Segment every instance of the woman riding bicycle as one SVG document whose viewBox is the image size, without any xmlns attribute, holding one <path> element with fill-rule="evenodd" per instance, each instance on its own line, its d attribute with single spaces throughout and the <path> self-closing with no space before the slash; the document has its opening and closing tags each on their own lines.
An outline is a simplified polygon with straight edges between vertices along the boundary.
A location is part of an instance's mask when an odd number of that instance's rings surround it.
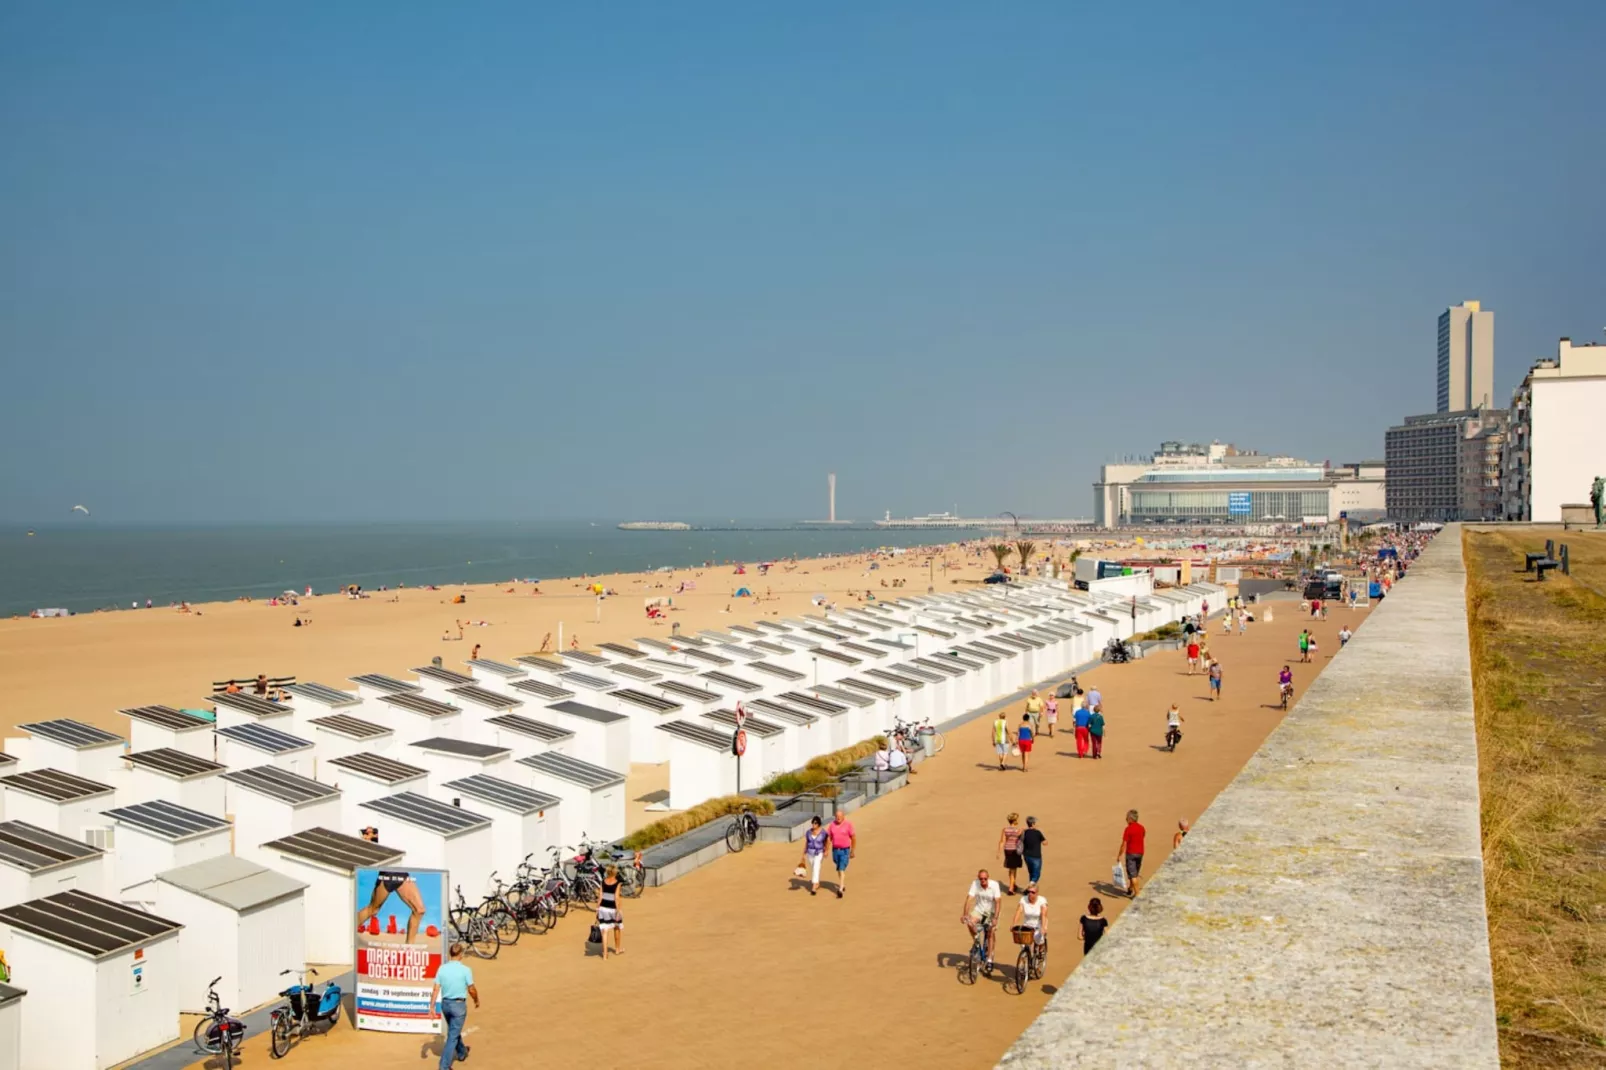
<svg viewBox="0 0 1606 1070">
<path fill-rule="evenodd" d="M 1289 665 L 1285 664 L 1279 672 L 1279 700 L 1282 701 L 1291 696 L 1293 688 L 1292 675 Z"/>
<path fill-rule="evenodd" d="M 1026 887 L 1025 896 L 1019 901 L 1012 925 L 1017 929 L 1024 928 L 1034 930 L 1034 943 L 1040 950 L 1047 942 L 1047 900 L 1039 894 L 1036 882 L 1032 882 Z"/>
</svg>

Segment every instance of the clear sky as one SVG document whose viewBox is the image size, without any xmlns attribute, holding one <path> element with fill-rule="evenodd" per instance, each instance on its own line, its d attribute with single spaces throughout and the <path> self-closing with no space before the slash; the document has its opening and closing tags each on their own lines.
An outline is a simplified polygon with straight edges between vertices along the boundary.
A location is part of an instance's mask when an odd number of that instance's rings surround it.
<svg viewBox="0 0 1606 1070">
<path fill-rule="evenodd" d="M 1606 341 L 1606 2 L 1370 4 L 853 3 L 68 3 L 7 0 L 0 21 L 0 519 L 44 523 L 86 502 L 102 521 L 821 516 L 826 471 L 839 472 L 839 515 L 868 519 L 884 510 L 1089 516 L 1097 464 L 1174 438 L 1224 441 L 1335 461 L 1380 455 L 1385 426 L 1433 407 L 1436 315 L 1472 297 L 1497 311 L 1497 395 L 1562 336 Z"/>
</svg>

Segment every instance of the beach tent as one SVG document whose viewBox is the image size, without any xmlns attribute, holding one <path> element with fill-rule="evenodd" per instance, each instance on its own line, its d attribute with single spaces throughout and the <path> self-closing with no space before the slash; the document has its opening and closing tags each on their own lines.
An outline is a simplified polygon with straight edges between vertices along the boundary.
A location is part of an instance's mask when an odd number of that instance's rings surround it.
<svg viewBox="0 0 1606 1070">
<path fill-rule="evenodd" d="M 746 587 L 741 587 L 735 593 L 735 597 L 751 597 L 751 591 Z"/>
</svg>

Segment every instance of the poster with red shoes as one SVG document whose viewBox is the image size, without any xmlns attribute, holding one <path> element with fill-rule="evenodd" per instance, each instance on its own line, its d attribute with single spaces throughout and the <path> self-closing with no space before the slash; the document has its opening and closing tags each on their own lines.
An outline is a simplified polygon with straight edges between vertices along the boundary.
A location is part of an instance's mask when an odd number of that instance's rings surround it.
<svg viewBox="0 0 1606 1070">
<path fill-rule="evenodd" d="M 436 971 L 445 959 L 447 948 L 445 909 L 448 873 L 442 870 L 362 868 L 355 872 L 356 924 L 354 957 L 356 980 L 356 1018 L 358 1027 L 383 1031 L 430 1033 L 438 1030 L 438 1024 L 431 1019 L 429 1001 Z"/>
</svg>

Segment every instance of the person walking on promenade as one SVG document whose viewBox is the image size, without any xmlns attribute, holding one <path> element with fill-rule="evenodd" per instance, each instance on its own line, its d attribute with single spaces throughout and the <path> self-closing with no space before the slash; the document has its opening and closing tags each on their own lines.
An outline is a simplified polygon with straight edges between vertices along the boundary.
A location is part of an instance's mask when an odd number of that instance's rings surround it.
<svg viewBox="0 0 1606 1070">
<path fill-rule="evenodd" d="M 1095 712 L 1102 713 L 1102 695 L 1096 686 L 1086 693 L 1086 708 L 1091 712 Z"/>
<path fill-rule="evenodd" d="M 1085 957 L 1101 939 L 1109 924 L 1109 920 L 1103 917 L 1103 905 L 1100 898 L 1094 897 L 1088 902 L 1087 913 L 1080 918 L 1080 924 Z"/>
<path fill-rule="evenodd" d="M 613 933 L 613 954 L 622 956 L 622 917 L 618 905 L 618 893 L 621 883 L 616 865 L 610 864 L 605 869 L 600 891 L 599 905 L 596 914 L 597 925 L 603 936 L 602 959 L 606 960 L 608 953 L 608 932 Z"/>
<path fill-rule="evenodd" d="M 1042 846 L 1046 839 L 1045 835 L 1037 828 L 1037 818 L 1029 815 L 1026 819 L 1026 830 L 1021 834 L 1020 843 L 1021 854 L 1027 870 L 1029 881 L 1034 884 L 1040 879 L 1042 868 Z"/>
<path fill-rule="evenodd" d="M 810 875 L 810 895 L 817 895 L 819 886 L 820 870 L 827 839 L 827 834 L 818 815 L 811 817 L 810 827 L 805 833 L 804 849 L 796 871 L 799 876 Z"/>
<path fill-rule="evenodd" d="M 1032 724 L 1034 731 L 1040 730 L 1040 721 L 1045 705 L 1038 691 L 1033 689 L 1026 701 L 1025 711 Z"/>
<path fill-rule="evenodd" d="M 1009 737 L 1009 728 L 1005 712 L 1000 709 L 992 726 L 992 739 L 998 762 L 999 770 L 1003 772 L 1007 767 L 1006 762 L 1010 748 Z"/>
<path fill-rule="evenodd" d="M 1074 717 L 1074 726 L 1077 755 L 1079 759 L 1087 756 L 1090 744 L 1090 736 L 1089 727 L 1092 715 L 1086 706 L 1077 708 Z"/>
<path fill-rule="evenodd" d="M 449 961 L 438 968 L 430 1000 L 430 1017 L 432 1022 L 439 1016 L 445 1019 L 445 1030 L 438 1070 L 450 1070 L 454 1062 L 467 1060 L 471 1049 L 463 1043 L 462 1036 L 467 1014 L 467 1000 L 472 998 L 476 1011 L 480 1006 L 480 999 L 471 969 L 462 962 L 464 947 L 461 942 L 453 942 L 449 949 Z"/>
<path fill-rule="evenodd" d="M 845 873 L 856 852 L 856 831 L 852 823 L 846 820 L 844 811 L 839 808 L 835 812 L 832 823 L 828 827 L 828 833 L 832 848 L 833 863 L 837 873 L 836 890 L 837 897 L 841 899 L 845 892 Z"/>
<path fill-rule="evenodd" d="M 1094 711 L 1089 716 L 1087 729 L 1091 745 L 1091 758 L 1096 759 L 1101 759 L 1105 728 L 1105 718 L 1101 712 Z"/>
<path fill-rule="evenodd" d="M 1034 736 L 1031 713 L 1024 713 L 1018 730 L 1017 743 L 1021 758 L 1023 772 L 1028 771 L 1029 757 L 1034 741 Z"/>
<path fill-rule="evenodd" d="M 1302 630 L 1298 639 L 1298 643 L 1300 654 L 1300 659 L 1301 663 L 1310 661 L 1309 653 L 1311 636 L 1308 630 Z"/>
<path fill-rule="evenodd" d="M 1209 663 L 1208 670 L 1208 678 L 1212 701 L 1220 700 L 1222 683 L 1222 667 L 1218 659 L 1212 658 Z"/>
<path fill-rule="evenodd" d="M 1128 880 L 1128 898 L 1135 898 L 1140 889 L 1140 877 L 1142 861 L 1144 855 L 1146 830 L 1139 822 L 1139 813 L 1136 809 L 1127 811 L 1127 821 L 1118 847 L 1117 862 L 1123 862 Z"/>
<path fill-rule="evenodd" d="M 1051 738 L 1054 734 L 1054 729 L 1057 724 L 1058 708 L 1058 698 L 1051 693 L 1045 700 L 1045 717 L 1047 728 L 1046 735 Z"/>
<path fill-rule="evenodd" d="M 1348 641 L 1352 638 L 1353 632 L 1346 626 L 1340 628 L 1338 635 L 1341 649 L 1347 646 Z"/>
<path fill-rule="evenodd" d="M 1021 844 L 1022 830 L 1018 824 L 1019 813 L 1010 813 L 1007 817 L 1006 826 L 1002 829 L 995 857 L 1002 859 L 1009 881 L 1008 895 L 1016 895 L 1018 885 L 1017 874 L 1022 865 Z"/>
<path fill-rule="evenodd" d="M 1178 823 L 1178 830 L 1174 833 L 1173 840 L 1173 850 L 1179 848 L 1190 830 L 1190 822 L 1186 819 L 1180 819 Z"/>
<path fill-rule="evenodd" d="M 1188 675 L 1195 675 L 1196 671 L 1199 666 L 1200 652 L 1200 645 L 1196 638 L 1190 638 L 1187 647 L 1187 659 L 1189 667 Z"/>
</svg>

